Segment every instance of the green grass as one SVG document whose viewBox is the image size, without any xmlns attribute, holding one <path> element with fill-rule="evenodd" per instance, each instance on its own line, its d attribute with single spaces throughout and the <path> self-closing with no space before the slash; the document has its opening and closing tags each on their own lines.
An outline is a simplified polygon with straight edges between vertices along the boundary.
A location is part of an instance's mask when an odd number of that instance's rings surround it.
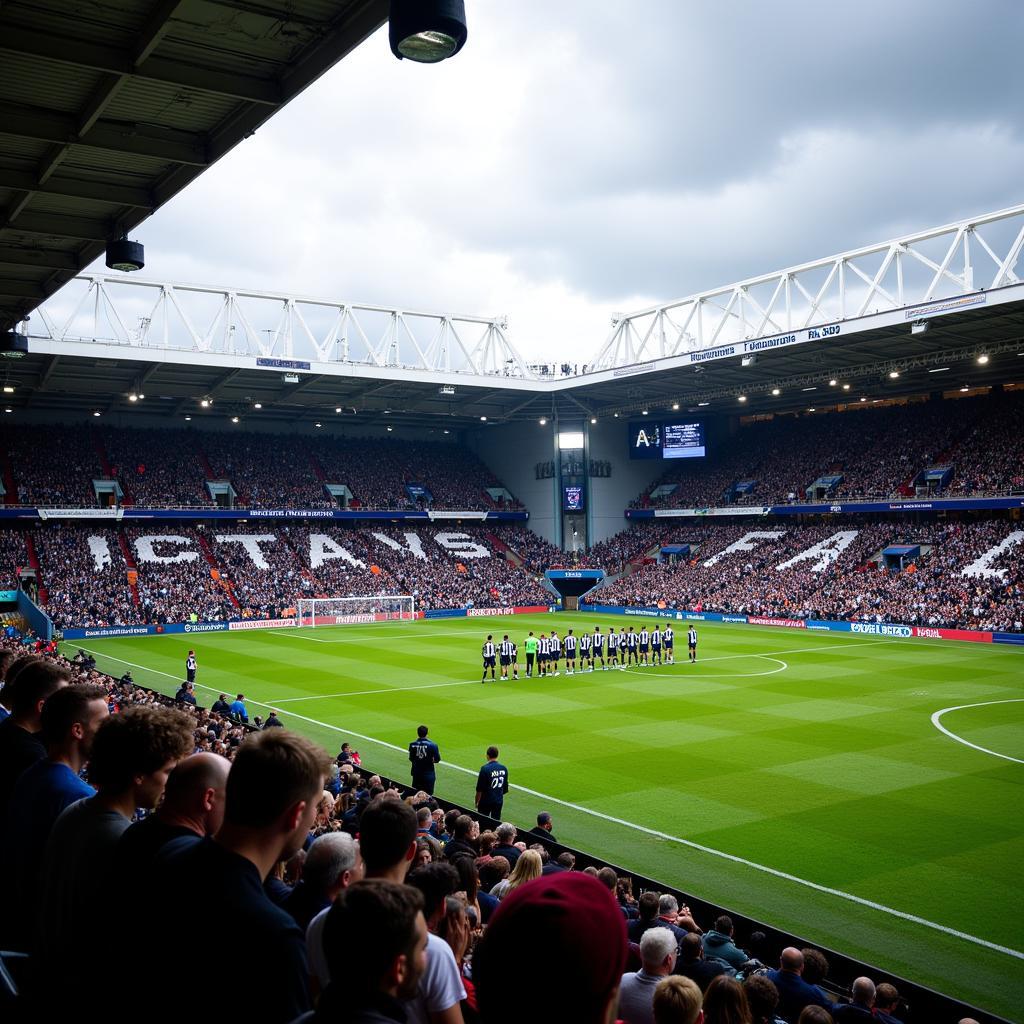
<svg viewBox="0 0 1024 1024">
<path fill-rule="evenodd" d="M 130 665 L 137 681 L 173 693 L 189 646 L 197 649 L 201 700 L 221 691 L 246 693 L 252 715 L 276 706 L 284 722 L 336 750 L 348 739 L 372 768 L 407 779 L 406 747 L 423 721 L 441 747 L 438 794 L 471 805 L 475 775 L 489 743 L 499 744 L 512 784 L 504 813 L 519 825 L 531 825 L 538 810 L 550 810 L 559 840 L 1019 1021 L 1024 971 L 1024 916 L 1019 875 L 1024 859 L 1021 805 L 1024 765 L 961 745 L 935 728 L 930 715 L 950 706 L 1003 701 L 946 713 L 942 725 L 980 747 L 1024 760 L 1024 700 L 1024 652 L 1008 647 L 807 633 L 730 625 L 701 624 L 701 664 L 479 685 L 479 650 L 485 634 L 548 630 L 554 617 L 544 616 L 82 641 L 116 675 Z M 559 614 L 558 627 L 623 624 L 614 617 Z M 891 913 L 893 910 L 967 935 L 963 937 Z M 969 937 L 1008 948 L 994 950 Z"/>
</svg>

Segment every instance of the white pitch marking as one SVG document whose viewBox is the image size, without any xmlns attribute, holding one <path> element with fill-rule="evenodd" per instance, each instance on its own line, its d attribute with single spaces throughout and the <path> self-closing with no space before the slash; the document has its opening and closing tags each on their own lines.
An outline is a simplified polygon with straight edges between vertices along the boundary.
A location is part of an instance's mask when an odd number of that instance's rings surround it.
<svg viewBox="0 0 1024 1024">
<path fill-rule="evenodd" d="M 952 739 L 966 746 L 987 754 L 1016 763 L 1024 764 L 1024 760 L 994 751 L 971 742 L 954 733 L 941 724 L 941 717 L 949 712 L 976 707 L 1018 702 L 1024 702 L 1024 698 L 1015 698 L 982 702 L 945 708 L 934 713 L 931 717 L 932 724 L 943 733 Z"/>
<path fill-rule="evenodd" d="M 515 784 L 510 784 L 510 788 L 600 819 L 725 860 L 900 919 L 905 920 L 1023 961 L 1024 953 L 970 934 L 844 891 L 820 884 L 744 858 L 634 823 Z M 363 740 L 405 754 L 405 748 L 365 735 L 295 713 L 289 712 L 290 717 L 315 726 Z M 94 651 L 89 651 L 114 661 L 177 680 L 176 675 Z M 475 778 L 479 771 L 448 763 L 448 767 Z M 195 683 L 198 687 L 213 693 L 222 692 L 205 684 Z M 275 706 L 251 699 L 252 704 L 273 710 Z"/>
</svg>

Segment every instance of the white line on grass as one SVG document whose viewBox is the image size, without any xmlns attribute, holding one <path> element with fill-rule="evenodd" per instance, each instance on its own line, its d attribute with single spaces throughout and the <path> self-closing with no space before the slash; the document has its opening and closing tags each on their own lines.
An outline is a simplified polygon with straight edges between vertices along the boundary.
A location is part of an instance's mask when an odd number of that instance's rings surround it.
<svg viewBox="0 0 1024 1024">
<path fill-rule="evenodd" d="M 510 788 L 593 817 L 663 840 L 671 842 L 754 870 L 939 932 L 1003 954 L 1024 961 L 1024 953 L 973 935 L 844 891 L 808 880 L 760 863 L 588 808 L 517 784 L 510 784 Z M 290 716 L 305 723 L 372 743 L 405 754 L 406 748 L 289 711 Z M 177 680 L 178 676 L 96 651 L 90 652 L 114 661 Z M 448 762 L 448 767 L 476 778 L 478 771 Z M 222 692 L 205 684 L 195 683 L 197 687 L 216 693 Z M 270 709 L 275 706 L 251 699 L 250 703 Z"/>
<path fill-rule="evenodd" d="M 987 754 L 1016 763 L 1024 764 L 1024 760 L 994 751 L 972 743 L 943 726 L 940 720 L 946 713 L 958 710 L 991 705 L 1019 702 L 1024 702 L 1024 698 L 1015 698 L 982 702 L 945 708 L 934 713 L 931 717 L 932 724 L 943 733 L 952 739 L 966 746 Z"/>
</svg>

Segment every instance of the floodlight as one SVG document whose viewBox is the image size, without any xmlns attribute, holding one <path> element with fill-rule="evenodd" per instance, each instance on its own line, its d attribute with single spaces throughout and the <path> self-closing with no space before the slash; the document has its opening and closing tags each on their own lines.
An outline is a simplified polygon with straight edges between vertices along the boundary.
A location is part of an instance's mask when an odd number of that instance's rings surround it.
<svg viewBox="0 0 1024 1024">
<path fill-rule="evenodd" d="M 391 50 L 398 59 L 406 58 L 421 63 L 437 63 L 458 53 L 468 38 L 464 0 L 390 0 L 389 34 Z"/>
<path fill-rule="evenodd" d="M 125 272 L 138 271 L 144 267 L 144 247 L 141 243 L 130 241 L 123 237 L 117 240 L 109 242 L 106 248 L 105 264 L 110 269 Z"/>
</svg>

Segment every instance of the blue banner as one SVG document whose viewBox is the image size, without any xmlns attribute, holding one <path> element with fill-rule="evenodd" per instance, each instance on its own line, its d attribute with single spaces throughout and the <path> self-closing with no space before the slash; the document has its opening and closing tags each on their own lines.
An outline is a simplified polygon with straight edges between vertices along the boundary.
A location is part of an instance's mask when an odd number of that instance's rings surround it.
<svg viewBox="0 0 1024 1024">
<path fill-rule="evenodd" d="M 1003 632 L 994 632 L 992 635 L 994 643 L 998 643 L 1024 646 L 1024 634 L 1020 634 Z"/>
<path fill-rule="evenodd" d="M 424 619 L 435 619 L 446 618 L 467 617 L 467 609 L 463 608 L 461 609 L 428 609 L 423 612 Z"/>
<path fill-rule="evenodd" d="M 830 514 L 967 510 L 987 510 L 1024 509 L 1024 497 L 1019 497 L 917 500 L 913 499 L 892 501 L 858 502 L 829 502 L 781 505 L 773 505 L 763 510 L 759 506 L 746 509 L 742 506 L 730 507 L 730 515 L 748 514 L 752 516 L 769 515 L 787 516 L 813 514 Z M 626 510 L 625 515 L 629 520 L 655 519 L 655 510 L 648 508 Z M 694 513 L 710 514 L 712 510 L 688 510 Z"/>
<path fill-rule="evenodd" d="M 550 569 L 545 572 L 546 579 L 578 579 L 599 581 L 605 577 L 605 573 L 603 569 L 588 569 L 572 570 Z"/>
<path fill-rule="evenodd" d="M 12 603 L 17 602 L 19 590 L 2 590 L 0 593 L 0 603 Z"/>
<path fill-rule="evenodd" d="M 133 520 L 191 520 L 304 519 L 357 521 L 362 520 L 412 520 L 431 521 L 431 515 L 424 510 L 305 509 L 248 509 L 194 508 L 122 508 L 106 510 L 88 509 L 41 509 L 34 507 L 14 507 L 0 506 L 0 519 L 17 519 L 75 521 L 86 521 L 101 525 L 106 522 Z M 526 522 L 530 514 L 524 510 L 490 510 L 483 514 L 485 521 Z M 466 518 L 478 520 L 482 513 L 466 510 Z M 458 520 L 458 512 L 443 514 L 446 520 Z"/>
</svg>

